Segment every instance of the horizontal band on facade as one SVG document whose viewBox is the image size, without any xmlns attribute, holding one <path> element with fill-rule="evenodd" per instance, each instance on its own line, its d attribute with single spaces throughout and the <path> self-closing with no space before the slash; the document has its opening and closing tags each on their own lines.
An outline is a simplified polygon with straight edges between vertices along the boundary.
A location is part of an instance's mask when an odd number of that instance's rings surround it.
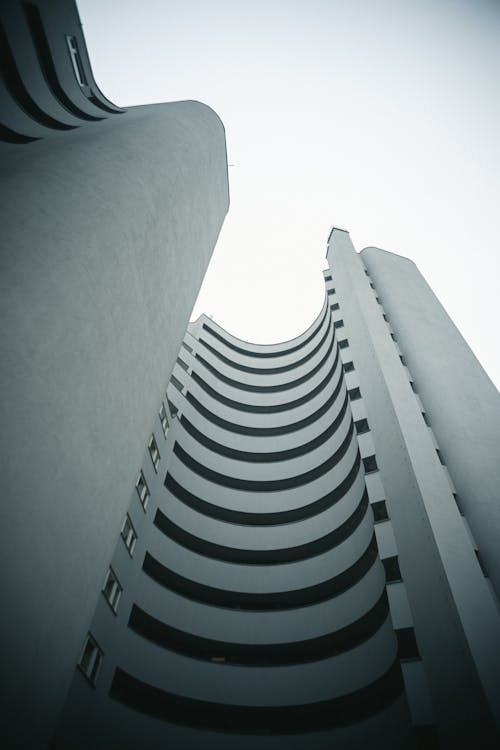
<svg viewBox="0 0 500 750">
<path fill-rule="evenodd" d="M 134 632 L 161 647 L 192 658 L 228 665 L 238 665 L 251 667 L 268 666 L 282 666 L 323 660 L 354 648 L 372 637 L 385 622 L 389 614 L 387 594 L 385 588 L 381 596 L 372 608 L 361 617 L 348 625 L 325 635 L 305 640 L 281 643 L 252 644 L 228 642 L 197 636 L 175 628 L 155 618 L 134 604 L 129 619 L 128 625 Z"/>
<path fill-rule="evenodd" d="M 272 565 L 286 563 L 311 558 L 329 551 L 347 539 L 358 527 L 365 516 L 368 505 L 368 497 L 366 489 L 360 502 L 350 517 L 339 526 L 327 534 L 310 542 L 292 547 L 263 550 L 256 550 L 236 548 L 216 544 L 200 538 L 184 530 L 168 518 L 161 510 L 157 509 L 154 520 L 155 526 L 164 534 L 178 544 L 200 555 L 211 558 L 239 564 L 252 565 Z"/>
<path fill-rule="evenodd" d="M 339 413 L 327 428 L 318 436 L 306 443 L 285 450 L 260 452 L 238 450 L 217 442 L 208 437 L 191 423 L 183 413 L 180 421 L 187 433 L 199 443 L 213 452 L 235 460 L 259 463 L 268 463 L 289 460 L 304 455 L 321 446 L 336 433 L 345 416 L 349 401 L 347 391 L 343 404 Z"/>
<path fill-rule="evenodd" d="M 268 437 L 291 433 L 299 430 L 312 424 L 325 414 L 334 403 L 339 393 L 344 380 L 342 376 L 342 369 L 340 369 L 337 383 L 333 392 L 319 409 L 300 420 L 289 424 L 279 425 L 272 427 L 260 427 L 241 425 L 232 422 L 221 417 L 208 409 L 189 391 L 185 395 L 186 399 L 200 414 L 213 423 L 229 431 L 244 435 Z M 334 368 L 338 366 L 340 359 L 337 351 Z M 333 373 L 330 378 L 333 380 Z"/>
<path fill-rule="evenodd" d="M 257 385 L 232 379 L 219 371 L 200 354 L 195 354 L 195 359 L 201 363 L 213 376 L 230 387 L 245 391 L 257 393 L 274 393 L 293 389 L 307 382 L 321 369 L 332 352 L 335 341 L 335 332 L 329 327 L 327 334 L 332 332 L 332 338 L 327 350 L 320 361 L 307 373 L 300 377 L 294 380 L 272 385 Z"/>
<path fill-rule="evenodd" d="M 350 724 L 369 717 L 389 706 L 403 693 L 404 685 L 399 662 L 397 658 L 385 673 L 375 681 L 349 694 L 320 702 L 288 706 L 248 706 L 221 704 L 181 696 L 168 692 L 137 679 L 120 668 L 116 668 L 109 694 L 111 698 L 135 710 L 174 724 L 226 733 L 258 735 L 283 734 L 294 734 L 320 731 Z"/>
<path fill-rule="evenodd" d="M 261 368 L 246 366 L 227 357 L 206 341 L 200 338 L 199 341 L 203 346 L 221 361 L 235 369 L 240 371 L 258 375 L 270 375 L 282 373 L 295 369 L 306 363 L 319 351 L 326 340 L 332 328 L 331 322 L 327 327 L 321 339 L 311 350 L 307 355 L 289 364 L 277 367 Z M 326 313 L 321 324 L 323 325 Z"/>
<path fill-rule="evenodd" d="M 361 458 L 358 450 L 354 463 L 347 475 L 336 488 L 321 498 L 306 505 L 293 509 L 281 511 L 262 513 L 239 511 L 222 507 L 199 498 L 178 483 L 171 474 L 167 473 L 164 483 L 165 487 L 179 500 L 195 511 L 218 520 L 239 525 L 262 526 L 282 525 L 295 522 L 318 515 L 342 499 L 352 486 L 360 473 Z"/>
<path fill-rule="evenodd" d="M 331 369 L 326 376 L 318 385 L 311 389 L 304 395 L 293 401 L 281 404 L 269 404 L 265 405 L 249 404 L 234 400 L 221 394 L 209 385 L 193 370 L 191 376 L 192 380 L 199 384 L 202 389 L 217 401 L 237 410 L 241 411 L 266 414 L 291 410 L 308 402 L 324 389 L 329 383 L 336 368 L 339 357 L 339 348 L 337 345 L 335 359 Z"/>
<path fill-rule="evenodd" d="M 251 351 L 237 345 L 229 341 L 207 324 L 203 324 L 202 328 L 212 335 L 215 338 L 220 341 L 226 346 L 234 351 L 247 356 L 259 358 L 271 358 L 289 355 L 299 350 L 308 344 L 317 334 L 323 323 L 328 311 L 328 307 L 325 299 L 325 309 L 323 313 L 320 313 L 321 319 L 319 323 L 308 337 L 298 344 L 287 349 L 275 352 Z"/>
<path fill-rule="evenodd" d="M 353 586 L 366 574 L 378 558 L 378 549 L 374 533 L 368 545 L 357 561 L 337 575 L 318 584 L 294 590 L 265 593 L 240 592 L 221 589 L 194 581 L 176 573 L 155 559 L 149 552 L 145 553 L 142 569 L 151 578 L 161 585 L 182 596 L 208 605 L 232 609 L 259 611 L 269 611 L 299 608 L 334 598 Z"/>
<path fill-rule="evenodd" d="M 355 440 L 354 423 L 351 416 L 350 426 L 346 436 L 337 450 L 325 461 L 312 469 L 295 476 L 287 476 L 280 479 L 268 480 L 250 480 L 226 475 L 208 468 L 189 455 L 176 440 L 174 444 L 173 452 L 185 466 L 198 475 L 220 486 L 228 487 L 244 491 L 257 492 L 267 492 L 278 491 L 298 487 L 309 483 L 322 476 L 335 467 L 343 458 Z"/>
</svg>

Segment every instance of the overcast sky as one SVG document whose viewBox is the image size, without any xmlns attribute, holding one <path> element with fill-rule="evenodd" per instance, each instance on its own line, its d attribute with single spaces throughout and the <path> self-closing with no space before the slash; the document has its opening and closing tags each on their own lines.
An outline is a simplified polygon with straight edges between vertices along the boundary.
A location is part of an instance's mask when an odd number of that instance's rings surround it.
<svg viewBox="0 0 500 750">
<path fill-rule="evenodd" d="M 332 224 L 349 230 L 357 250 L 371 244 L 413 258 L 498 387 L 500 383 L 499 320 L 500 174 L 500 0 L 152 0 L 77 0 L 97 83 L 111 100 L 123 106 L 194 98 L 212 106 L 226 125 L 231 206 L 193 315 L 205 312 L 242 339 L 264 343 L 289 339 L 304 330 L 320 311 L 324 293 L 321 271 L 325 266 L 326 243 Z"/>
</svg>

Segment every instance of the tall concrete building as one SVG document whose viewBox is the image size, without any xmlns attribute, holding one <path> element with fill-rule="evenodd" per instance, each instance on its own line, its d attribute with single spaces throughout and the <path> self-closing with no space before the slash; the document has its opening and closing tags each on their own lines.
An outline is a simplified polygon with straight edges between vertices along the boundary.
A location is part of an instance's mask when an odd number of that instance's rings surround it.
<svg viewBox="0 0 500 750">
<path fill-rule="evenodd" d="M 498 747 L 500 720 L 500 482 L 500 396 L 411 260 L 372 247 L 356 253 L 347 232 L 335 228 L 329 237 L 323 306 L 310 328 L 291 342 L 267 346 L 240 341 L 205 316 L 188 325 L 189 316 L 228 206 L 227 167 L 223 126 L 209 107 L 191 101 L 121 110 L 107 101 L 94 83 L 76 10 L 70 2 L 20 4 L 11 0 L 1 11 L 4 78 L 1 137 L 2 243 L 2 465 L 5 471 L 2 516 L 2 735 L 7 747 L 85 750 L 184 748 L 290 750 Z"/>
</svg>

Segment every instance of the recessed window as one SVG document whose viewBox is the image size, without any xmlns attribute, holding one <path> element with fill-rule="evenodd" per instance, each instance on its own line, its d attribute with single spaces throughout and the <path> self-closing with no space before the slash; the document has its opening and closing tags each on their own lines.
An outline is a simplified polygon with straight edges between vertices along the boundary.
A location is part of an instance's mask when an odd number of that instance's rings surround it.
<svg viewBox="0 0 500 750">
<path fill-rule="evenodd" d="M 358 387 L 348 390 L 349 397 L 351 401 L 356 400 L 361 398 L 361 393 L 359 387 Z"/>
<path fill-rule="evenodd" d="M 102 591 L 104 596 L 114 613 L 116 614 L 122 591 L 122 588 L 112 568 L 109 568 L 105 580 Z"/>
<path fill-rule="evenodd" d="M 369 427 L 367 419 L 365 419 L 367 418 L 355 421 L 355 426 L 357 434 L 363 434 L 369 431 Z"/>
<path fill-rule="evenodd" d="M 339 303 L 335 303 L 331 305 L 331 310 L 334 311 L 339 310 Z"/>
<path fill-rule="evenodd" d="M 188 352 L 193 353 L 193 351 L 192 347 L 187 344 L 183 340 L 182 345 Z"/>
<path fill-rule="evenodd" d="M 348 347 L 349 345 L 349 343 L 347 339 L 343 339 L 343 340 L 338 341 L 338 345 L 340 349 L 344 349 Z"/>
<path fill-rule="evenodd" d="M 78 665 L 79 668 L 92 685 L 95 685 L 97 680 L 103 657 L 103 653 L 92 635 L 89 633 L 86 639 Z"/>
<path fill-rule="evenodd" d="M 150 494 L 142 469 L 136 481 L 136 489 L 140 500 L 144 510 L 146 510 Z"/>
<path fill-rule="evenodd" d="M 133 554 L 137 539 L 137 535 L 134 528 L 130 518 L 127 514 L 124 521 L 121 532 L 121 536 L 131 557 Z"/>
<path fill-rule="evenodd" d="M 421 658 L 419 652 L 414 629 L 410 627 L 411 628 L 406 628 L 396 629 L 395 632 L 398 644 L 398 656 L 401 661 L 418 660 Z"/>
<path fill-rule="evenodd" d="M 88 83 L 85 74 L 76 38 L 75 36 L 66 35 L 66 41 L 75 75 L 80 86 L 83 87 L 88 86 Z"/>
<path fill-rule="evenodd" d="M 189 369 L 187 364 L 179 357 L 177 360 L 177 361 L 182 368 L 186 371 Z"/>
<path fill-rule="evenodd" d="M 328 289 L 327 292 L 328 295 L 332 295 L 335 294 L 335 288 L 330 288 L 332 289 Z"/>
<path fill-rule="evenodd" d="M 171 377 L 171 382 L 181 393 L 183 389 L 183 384 L 173 375 Z"/>
<path fill-rule="evenodd" d="M 382 561 L 385 571 L 386 578 L 386 582 L 394 582 L 401 581 L 402 577 L 397 556 L 393 556 L 383 559 Z"/>
<path fill-rule="evenodd" d="M 341 320 L 334 321 L 334 328 L 336 328 L 336 329 L 344 327 L 344 322 L 341 318 Z"/>
<path fill-rule="evenodd" d="M 387 520 L 389 518 L 387 510 L 385 501 L 378 501 L 370 505 L 372 509 L 374 517 L 374 522 L 377 523 Z"/>
<path fill-rule="evenodd" d="M 325 281 L 332 281 L 332 277 L 331 275 L 327 275 L 324 277 Z"/>
<path fill-rule="evenodd" d="M 442 465 L 445 465 L 445 462 L 439 449 L 436 449 L 436 452 L 439 459 Z"/>
<path fill-rule="evenodd" d="M 365 473 L 373 472 L 378 470 L 378 468 L 375 455 L 371 455 L 362 459 L 365 471 Z"/>
<path fill-rule="evenodd" d="M 168 399 L 167 398 L 169 408 L 170 410 L 171 417 L 174 418 L 176 417 L 178 412 L 178 408 Z"/>
<path fill-rule="evenodd" d="M 423 419 L 425 424 L 430 427 L 430 423 L 427 414 L 424 412 L 422 412 L 422 417 Z"/>
<path fill-rule="evenodd" d="M 166 437 L 168 430 L 169 425 L 168 422 L 168 418 L 165 406 L 163 402 L 162 402 L 159 413 L 159 417 L 164 435 Z"/>
<path fill-rule="evenodd" d="M 154 435 L 152 435 L 149 441 L 148 445 L 148 449 L 155 471 L 157 471 L 159 466 L 160 459 L 160 455 L 159 451 Z"/>
<path fill-rule="evenodd" d="M 349 372 L 354 371 L 355 367 L 354 368 L 354 363 L 351 361 L 343 364 L 343 368 L 345 373 Z"/>
</svg>

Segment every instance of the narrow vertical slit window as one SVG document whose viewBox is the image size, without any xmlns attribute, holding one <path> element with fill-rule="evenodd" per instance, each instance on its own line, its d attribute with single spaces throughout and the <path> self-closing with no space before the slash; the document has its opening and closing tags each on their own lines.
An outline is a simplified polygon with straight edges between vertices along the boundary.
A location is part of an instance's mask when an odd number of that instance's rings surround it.
<svg viewBox="0 0 500 750">
<path fill-rule="evenodd" d="M 75 36 L 66 35 L 66 40 L 69 53 L 75 75 L 80 87 L 88 87 L 88 83 L 85 74 L 82 61 L 78 47 L 78 44 Z"/>
<path fill-rule="evenodd" d="M 117 577 L 112 568 L 110 567 L 107 573 L 102 590 L 104 597 L 115 614 L 116 614 L 122 591 L 122 587 L 119 582 Z"/>
<path fill-rule="evenodd" d="M 157 472 L 159 467 L 160 459 L 160 455 L 159 451 L 154 435 L 152 435 L 149 441 L 148 445 L 148 449 L 149 453 L 155 472 Z"/>
<path fill-rule="evenodd" d="M 103 653 L 92 635 L 89 633 L 86 639 L 78 665 L 79 668 L 92 685 L 95 685 L 96 683 L 103 659 Z"/>
<path fill-rule="evenodd" d="M 128 551 L 132 558 L 135 547 L 137 539 L 137 534 L 135 530 L 131 520 L 128 513 L 124 521 L 121 532 L 121 536 Z"/>
<path fill-rule="evenodd" d="M 141 470 L 137 479 L 136 484 L 136 489 L 143 508 L 145 512 L 146 510 L 150 494 L 143 472 Z"/>
<path fill-rule="evenodd" d="M 165 404 L 162 402 L 159 413 L 159 417 L 163 432 L 165 437 L 167 436 L 168 428 L 169 428 L 167 412 L 166 411 Z"/>
</svg>

